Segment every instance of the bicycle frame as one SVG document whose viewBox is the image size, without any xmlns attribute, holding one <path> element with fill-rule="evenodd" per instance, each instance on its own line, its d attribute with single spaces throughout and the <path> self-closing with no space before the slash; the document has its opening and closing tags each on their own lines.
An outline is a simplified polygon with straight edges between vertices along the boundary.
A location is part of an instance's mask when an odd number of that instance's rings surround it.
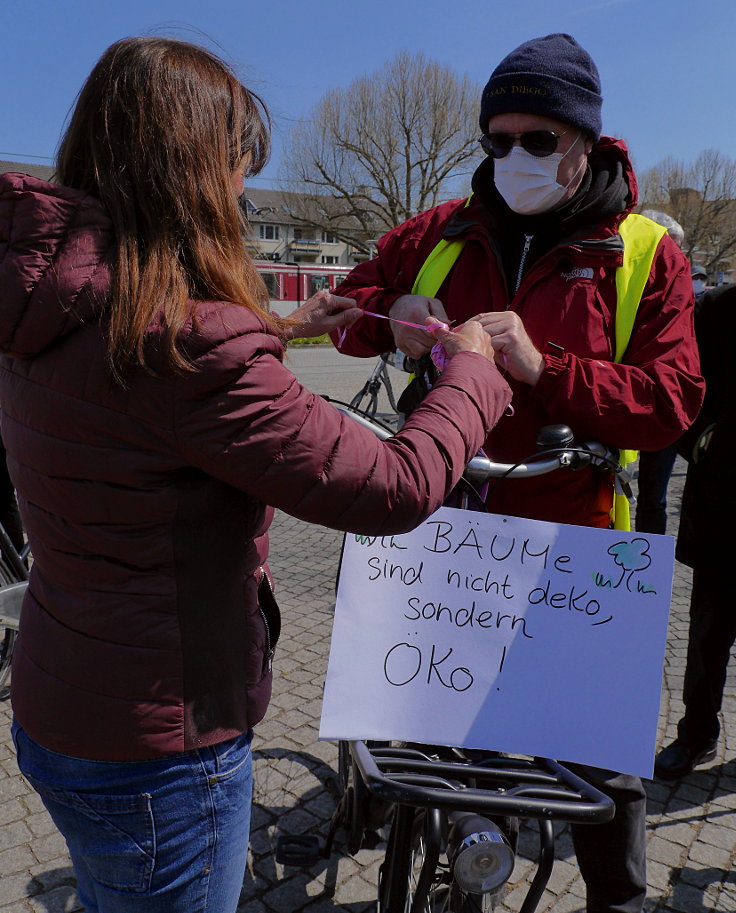
<svg viewBox="0 0 736 913">
<path fill-rule="evenodd" d="M 360 410 L 367 416 L 375 417 L 378 406 L 378 398 L 382 385 L 385 390 L 388 398 L 390 407 L 396 412 L 397 406 L 390 378 L 388 372 L 388 355 L 381 355 L 364 385 L 348 405 L 350 409 Z M 361 405 L 366 396 L 370 398 L 367 408 L 361 410 Z"/>
</svg>

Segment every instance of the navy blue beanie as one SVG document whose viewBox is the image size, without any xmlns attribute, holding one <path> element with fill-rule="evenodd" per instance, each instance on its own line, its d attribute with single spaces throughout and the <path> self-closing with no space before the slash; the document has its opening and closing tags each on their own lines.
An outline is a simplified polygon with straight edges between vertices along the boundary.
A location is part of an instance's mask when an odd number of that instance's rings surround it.
<svg viewBox="0 0 736 913">
<path fill-rule="evenodd" d="M 557 33 L 525 42 L 505 57 L 493 72 L 483 92 L 479 123 L 483 133 L 487 132 L 489 118 L 502 113 L 526 113 L 546 116 L 572 125 L 593 136 L 596 142 L 600 137 L 602 99 L 599 73 L 591 57 L 570 35 Z"/>
</svg>

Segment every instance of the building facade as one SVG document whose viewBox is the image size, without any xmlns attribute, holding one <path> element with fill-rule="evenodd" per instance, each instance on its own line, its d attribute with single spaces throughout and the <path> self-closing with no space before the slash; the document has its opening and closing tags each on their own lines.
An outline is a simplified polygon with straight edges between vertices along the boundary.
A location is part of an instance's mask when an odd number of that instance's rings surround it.
<svg viewBox="0 0 736 913">
<path fill-rule="evenodd" d="M 367 258 L 367 254 L 341 239 L 339 230 L 331 231 L 309 226 L 293 215 L 296 194 L 274 190 L 247 187 L 241 199 L 251 230 L 249 245 L 252 254 L 256 259 L 333 266 L 352 266 Z"/>
</svg>

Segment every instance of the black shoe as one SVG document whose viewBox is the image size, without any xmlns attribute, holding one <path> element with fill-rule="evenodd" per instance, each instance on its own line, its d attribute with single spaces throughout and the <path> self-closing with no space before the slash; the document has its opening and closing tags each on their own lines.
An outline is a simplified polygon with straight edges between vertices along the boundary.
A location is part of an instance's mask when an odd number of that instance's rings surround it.
<svg viewBox="0 0 736 913">
<path fill-rule="evenodd" d="M 654 770 L 655 777 L 665 780 L 674 780 L 682 778 L 691 772 L 695 766 L 711 761 L 715 758 L 717 742 L 713 741 L 706 743 L 704 747 L 696 749 L 678 740 L 676 740 L 660 752 L 655 761 Z"/>
</svg>

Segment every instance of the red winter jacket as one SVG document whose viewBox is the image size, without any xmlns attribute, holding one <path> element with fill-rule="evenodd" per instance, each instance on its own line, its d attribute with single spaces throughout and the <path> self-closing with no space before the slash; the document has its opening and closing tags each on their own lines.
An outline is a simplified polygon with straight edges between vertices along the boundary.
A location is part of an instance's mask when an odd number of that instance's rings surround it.
<svg viewBox="0 0 736 913">
<path fill-rule="evenodd" d="M 504 215 L 494 219 L 476 193 L 466 208 L 464 200 L 452 201 L 425 212 L 388 233 L 378 244 L 376 258 L 356 267 L 336 291 L 368 310 L 386 314 L 398 296 L 410 293 L 419 269 L 441 238 L 466 240 L 464 248 L 437 295 L 450 317 L 460 323 L 479 313 L 510 308 L 518 312 L 531 339 L 544 356 L 545 369 L 535 388 L 508 378 L 513 392 L 514 414 L 503 416 L 484 445 L 489 456 L 502 462 L 515 462 L 535 453 L 535 431 L 549 423 L 568 423 L 579 439 L 596 439 L 620 448 L 656 450 L 674 441 L 696 418 L 704 393 L 693 330 L 693 291 L 688 261 L 667 234 L 660 241 L 623 364 L 614 363 L 615 270 L 622 262 L 623 245 L 616 227 L 636 203 L 636 184 L 623 143 L 603 138 L 595 152 L 625 184 L 628 199 L 617 215 L 605 217 L 594 229 L 562 238 L 528 267 L 515 294 L 509 291 L 499 255 Z M 609 475 L 561 470 L 550 476 L 503 482 L 491 492 L 488 503 L 493 512 L 536 519 L 606 527 L 613 492 Z M 395 348 L 389 322 L 367 317 L 350 329 L 340 351 L 364 357 Z"/>
<path fill-rule="evenodd" d="M 0 321 L 2 432 L 34 559 L 13 665 L 12 702 L 21 726 L 40 744 L 64 754 L 103 760 L 143 759 L 223 741 L 254 725 L 264 715 L 269 696 L 271 654 L 280 621 L 263 572 L 271 504 L 310 522 L 372 534 L 407 531 L 437 508 L 510 399 L 506 384 L 484 357 L 466 352 L 454 358 L 430 403 L 391 441 L 383 443 L 301 386 L 282 363 L 283 345 L 249 308 L 214 302 L 193 304 L 196 320 L 183 330 L 182 341 L 197 370 L 159 379 L 140 369 L 132 373 L 128 390 L 111 389 L 105 370 L 104 307 L 109 285 L 113 237 L 103 206 L 82 193 L 17 174 L 0 176 Z M 152 324 L 147 344 L 154 360 L 162 329 Z"/>
</svg>

